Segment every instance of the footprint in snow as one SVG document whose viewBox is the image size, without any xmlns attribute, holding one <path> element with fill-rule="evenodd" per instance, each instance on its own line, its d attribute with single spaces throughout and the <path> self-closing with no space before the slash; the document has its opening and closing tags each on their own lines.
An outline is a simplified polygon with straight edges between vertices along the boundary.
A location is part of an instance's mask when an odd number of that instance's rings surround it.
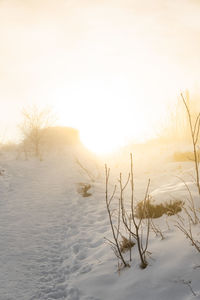
<svg viewBox="0 0 200 300">
<path fill-rule="evenodd" d="M 79 253 L 76 257 L 78 260 L 83 260 L 87 257 L 87 253 L 84 251 L 83 251 Z"/>
<path fill-rule="evenodd" d="M 102 239 L 99 240 L 93 243 L 90 243 L 90 248 L 95 248 L 101 245 L 102 243 Z"/>
<path fill-rule="evenodd" d="M 89 273 L 92 269 L 93 268 L 89 265 L 85 265 L 87 266 L 82 267 L 80 271 L 80 274 L 84 274 Z"/>
<path fill-rule="evenodd" d="M 74 254 L 78 254 L 80 247 L 78 244 L 75 244 L 73 247 L 73 252 Z"/>
<path fill-rule="evenodd" d="M 73 264 L 70 268 L 70 272 L 73 273 L 77 272 L 81 267 L 81 265 L 79 261 L 77 261 L 76 257 L 73 262 Z"/>
</svg>

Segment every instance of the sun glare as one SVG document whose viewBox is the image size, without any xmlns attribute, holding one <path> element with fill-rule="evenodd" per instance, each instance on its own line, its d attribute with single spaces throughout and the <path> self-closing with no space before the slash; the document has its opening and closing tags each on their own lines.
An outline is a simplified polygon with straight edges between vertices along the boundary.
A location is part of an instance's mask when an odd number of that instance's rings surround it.
<svg viewBox="0 0 200 300">
<path fill-rule="evenodd" d="M 162 105 L 156 102 L 155 92 L 153 91 L 154 98 L 150 99 L 144 90 L 140 87 L 141 83 L 135 80 L 132 89 L 130 89 L 130 83 L 125 82 L 120 78 L 114 78 L 115 85 L 108 86 L 97 81 L 93 81 L 89 80 L 79 84 L 79 91 L 75 90 L 73 86 L 67 90 L 61 90 L 58 94 L 58 101 L 55 109 L 58 113 L 61 125 L 69 125 L 78 129 L 80 133 L 81 142 L 90 150 L 98 154 L 106 154 L 117 150 L 128 142 L 133 141 L 142 142 L 151 137 L 155 136 L 154 119 L 158 120 L 158 116 L 161 115 Z M 65 101 L 68 97 L 71 101 Z M 153 99 L 154 105 L 152 110 Z M 149 99 L 152 101 L 145 101 Z"/>
<path fill-rule="evenodd" d="M 107 154 L 115 151 L 119 149 L 123 144 L 122 140 L 114 134 L 109 134 L 108 129 L 107 131 L 106 128 L 100 132 L 96 132 L 92 130 L 84 132 L 84 131 L 80 133 L 80 137 L 81 141 L 88 149 L 97 154 L 104 155 L 102 154 Z"/>
<path fill-rule="evenodd" d="M 122 61 L 127 65 L 132 64 L 134 69 L 123 72 L 116 73 L 113 65 L 112 58 L 109 56 L 110 61 L 99 54 L 99 60 L 95 62 L 91 53 L 91 61 L 87 60 L 87 68 L 84 72 L 84 77 L 77 75 L 71 79 L 68 85 L 59 85 L 52 96 L 52 103 L 55 107 L 62 125 L 77 128 L 80 132 L 81 141 L 87 148 L 96 153 L 107 153 L 115 151 L 120 147 L 131 141 L 143 142 L 148 139 L 154 137 L 159 131 L 167 112 L 167 106 L 176 94 L 177 90 L 185 85 L 184 78 L 177 72 L 173 76 L 169 62 L 160 56 L 155 56 L 154 52 L 149 50 L 147 54 L 136 52 L 131 61 L 125 59 Z M 160 64 L 166 72 L 160 76 Z M 107 74 L 107 66 L 114 69 Z M 171 74 L 171 81 L 168 80 L 168 74 Z M 135 43 L 139 43 L 139 38 Z M 145 49 L 145 45 L 141 48 Z"/>
<path fill-rule="evenodd" d="M 0 97 L 2 102 L 0 114 L 1 127 L 6 128 L 6 134 L 16 139 L 16 126 L 20 121 L 21 115 L 20 111 L 22 107 L 33 104 L 52 107 L 57 115 L 59 125 L 77 128 L 80 132 L 81 140 L 86 147 L 97 153 L 105 153 L 114 151 L 129 141 L 144 141 L 158 133 L 167 112 L 167 106 L 176 105 L 177 95 L 186 88 L 190 90 L 196 83 L 199 91 L 199 71 L 200 67 L 198 34 L 200 26 L 198 10 L 193 11 L 193 4 L 187 6 L 184 0 L 184 10 L 179 19 L 173 5 L 159 5 L 156 10 L 153 4 L 146 5 L 148 1 L 135 1 L 89 1 L 86 5 L 84 1 L 79 1 L 81 5 L 72 4 L 73 1 L 53 1 L 47 11 L 43 1 L 2 1 L 0 16 L 0 33 L 4 41 L 1 54 Z M 25 3 L 34 2 L 38 10 Z M 18 3 L 24 2 L 24 9 Z M 35 22 L 36 15 L 39 21 Z"/>
</svg>

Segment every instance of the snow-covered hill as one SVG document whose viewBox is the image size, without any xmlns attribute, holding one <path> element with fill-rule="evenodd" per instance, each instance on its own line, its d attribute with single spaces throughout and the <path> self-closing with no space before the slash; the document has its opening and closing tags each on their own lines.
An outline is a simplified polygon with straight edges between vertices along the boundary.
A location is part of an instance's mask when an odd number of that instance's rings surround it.
<svg viewBox="0 0 200 300">
<path fill-rule="evenodd" d="M 104 164 L 86 151 L 78 147 L 65 150 L 59 153 L 50 154 L 42 161 L 32 158 L 26 161 L 21 158 L 17 161 L 13 154 L 3 153 L 0 157 L 0 167 L 1 171 L 0 179 L 0 300 L 51 300 L 55 299 L 76 300 L 152 300 L 183 300 L 200 299 L 200 255 L 178 229 L 174 227 L 175 217 L 161 218 L 156 221 L 162 229 L 165 238 L 163 241 L 152 232 L 149 247 L 151 254 L 148 258 L 149 266 L 144 270 L 140 270 L 137 252 L 133 247 L 133 260 L 130 268 L 117 272 L 117 260 L 110 248 L 105 242 L 104 237 L 111 237 L 109 222 L 105 205 L 105 193 Z M 165 162 L 160 164 L 155 160 L 147 166 L 144 161 L 136 163 L 135 177 L 136 195 L 138 199 L 143 195 L 148 177 L 152 180 L 151 192 L 156 201 L 161 201 L 169 200 L 171 196 L 186 201 L 187 193 L 185 186 L 176 176 L 180 176 L 186 180 L 194 194 L 195 201 L 200 201 L 190 175 L 193 171 L 193 164 L 189 162 L 181 163 Z M 112 177 L 111 184 L 116 181 L 123 164 L 116 155 L 115 161 L 110 159 Z M 80 188 L 83 184 L 91 185 L 91 197 L 83 197 L 80 192 Z M 122 171 L 125 172 L 126 165 Z"/>
</svg>

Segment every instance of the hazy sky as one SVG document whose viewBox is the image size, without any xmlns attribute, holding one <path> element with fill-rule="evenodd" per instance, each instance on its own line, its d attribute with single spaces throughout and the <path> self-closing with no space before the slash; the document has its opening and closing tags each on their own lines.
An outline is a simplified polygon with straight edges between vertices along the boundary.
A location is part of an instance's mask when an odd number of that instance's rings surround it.
<svg viewBox="0 0 200 300">
<path fill-rule="evenodd" d="M 101 130 L 107 128 L 108 136 L 115 128 L 121 137 L 125 131 L 127 136 L 149 133 L 149 128 L 155 125 L 158 119 L 163 119 L 163 114 L 168 104 L 176 101 L 180 90 L 199 88 L 200 78 L 200 0 L 194 0 L 91 0 L 0 0 L 0 119 L 1 131 L 6 130 L 8 135 L 12 136 L 16 133 L 15 127 L 20 121 L 20 114 L 21 108 L 34 103 L 44 106 L 48 104 L 57 112 L 61 124 L 81 128 L 89 138 L 91 127 L 101 135 Z M 141 132 L 137 131 L 140 126 Z"/>
</svg>

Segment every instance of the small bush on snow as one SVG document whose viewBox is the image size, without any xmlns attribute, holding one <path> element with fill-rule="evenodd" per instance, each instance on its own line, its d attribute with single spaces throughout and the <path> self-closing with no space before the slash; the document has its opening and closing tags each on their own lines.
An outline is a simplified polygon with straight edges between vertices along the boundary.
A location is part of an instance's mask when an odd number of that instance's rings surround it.
<svg viewBox="0 0 200 300">
<path fill-rule="evenodd" d="M 151 218 L 158 218 L 162 216 L 163 214 L 170 215 L 168 216 L 174 215 L 181 211 L 184 203 L 180 200 L 169 201 L 169 202 L 158 204 L 153 204 L 151 200 L 152 199 L 148 199 L 145 204 L 143 200 L 138 203 L 136 207 L 136 211 L 135 216 L 140 219 Z"/>
</svg>

